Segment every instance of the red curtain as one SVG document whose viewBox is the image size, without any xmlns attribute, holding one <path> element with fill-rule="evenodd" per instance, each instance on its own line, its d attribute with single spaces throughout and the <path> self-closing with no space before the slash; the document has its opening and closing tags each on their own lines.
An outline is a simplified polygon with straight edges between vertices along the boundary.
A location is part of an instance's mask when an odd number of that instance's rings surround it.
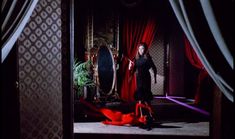
<svg viewBox="0 0 235 139">
<path fill-rule="evenodd" d="M 120 93 L 121 99 L 125 101 L 129 101 L 129 102 L 134 100 L 134 93 L 136 89 L 136 79 L 135 74 L 132 79 L 132 80 L 128 82 L 128 81 L 130 77 L 130 72 L 128 69 L 129 60 L 127 59 L 133 60 L 135 57 L 137 50 L 137 45 L 141 42 L 145 42 L 149 48 L 153 40 L 156 29 L 156 21 L 152 18 L 147 17 L 149 18 L 144 17 L 140 18 L 131 18 L 129 17 L 125 19 L 124 20 L 124 21 L 121 46 L 122 47 L 123 55 L 124 56 L 120 64 L 120 74 L 122 80 L 120 83 Z"/>
<path fill-rule="evenodd" d="M 197 84 L 195 94 L 195 102 L 193 103 L 197 104 L 199 103 L 201 94 L 201 89 L 200 91 L 202 81 L 208 77 L 208 74 L 201 62 L 200 60 L 192 48 L 187 38 L 184 36 L 185 51 L 186 55 L 186 56 L 190 62 L 193 66 L 200 70 L 197 81 Z"/>
</svg>

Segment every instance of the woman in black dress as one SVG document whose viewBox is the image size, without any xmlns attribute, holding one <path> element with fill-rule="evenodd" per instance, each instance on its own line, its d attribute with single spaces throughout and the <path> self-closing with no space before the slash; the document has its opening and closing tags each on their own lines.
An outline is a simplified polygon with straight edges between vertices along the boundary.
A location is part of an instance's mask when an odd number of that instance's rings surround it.
<svg viewBox="0 0 235 139">
<path fill-rule="evenodd" d="M 138 51 L 136 56 L 134 62 L 130 61 L 129 69 L 131 70 L 132 74 L 135 73 L 136 73 L 137 87 L 135 94 L 135 100 L 145 102 L 151 103 L 150 102 L 153 98 L 153 96 L 151 90 L 151 78 L 149 70 L 152 69 L 154 73 L 154 79 L 155 83 L 157 82 L 156 77 L 157 73 L 157 69 L 153 62 L 151 57 L 147 51 L 145 43 L 140 43 L 138 47 Z M 132 67 L 134 68 L 131 68 Z"/>
<path fill-rule="evenodd" d="M 152 69 L 154 73 L 154 80 L 156 84 L 157 82 L 156 77 L 157 73 L 157 69 L 153 62 L 152 58 L 151 57 L 147 51 L 147 47 L 145 43 L 140 43 L 138 47 L 138 51 L 136 56 L 134 62 L 130 61 L 129 68 L 132 72 L 133 73 L 131 74 L 136 73 L 137 88 L 135 93 L 134 96 L 135 100 L 139 102 L 137 103 L 141 103 L 147 105 L 151 107 L 151 101 L 153 98 L 153 96 L 151 90 L 151 76 L 149 70 Z M 151 113 L 148 113 L 147 111 L 147 114 L 150 114 L 151 118 L 153 118 Z M 145 116 L 146 112 L 142 112 L 141 110 L 140 110 Z M 134 68 L 131 68 L 132 67 Z"/>
</svg>

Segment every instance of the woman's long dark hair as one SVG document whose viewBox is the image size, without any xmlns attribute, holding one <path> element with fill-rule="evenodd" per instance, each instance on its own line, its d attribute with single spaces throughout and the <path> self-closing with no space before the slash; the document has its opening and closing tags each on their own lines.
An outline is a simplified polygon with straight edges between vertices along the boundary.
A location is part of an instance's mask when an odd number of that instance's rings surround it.
<svg viewBox="0 0 235 139">
<path fill-rule="evenodd" d="M 147 49 L 148 49 L 147 44 L 144 42 L 142 42 L 138 44 L 138 49 L 140 46 L 144 46 L 144 54 L 143 55 L 145 59 L 146 57 L 146 59 L 150 57 L 150 55 Z M 140 57 L 140 55 L 138 50 L 137 49 L 136 57 L 134 58 L 139 59 Z"/>
</svg>

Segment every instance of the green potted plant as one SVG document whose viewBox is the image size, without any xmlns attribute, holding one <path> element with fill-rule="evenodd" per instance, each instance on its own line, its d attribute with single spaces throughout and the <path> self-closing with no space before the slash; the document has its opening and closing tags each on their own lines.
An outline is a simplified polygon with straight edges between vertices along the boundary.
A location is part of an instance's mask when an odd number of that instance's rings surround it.
<svg viewBox="0 0 235 139">
<path fill-rule="evenodd" d="M 83 62 L 76 60 L 75 59 L 73 70 L 73 79 L 74 87 L 76 94 L 76 95 L 78 98 L 82 97 L 86 97 L 86 88 L 89 87 L 95 86 L 95 84 L 93 80 L 92 64 L 93 63 L 89 60 L 85 62 Z"/>
</svg>

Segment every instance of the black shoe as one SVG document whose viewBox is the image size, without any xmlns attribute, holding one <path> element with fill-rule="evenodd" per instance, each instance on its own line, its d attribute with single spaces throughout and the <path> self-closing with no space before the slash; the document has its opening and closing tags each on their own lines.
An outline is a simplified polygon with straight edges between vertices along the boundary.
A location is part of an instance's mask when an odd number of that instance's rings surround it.
<svg viewBox="0 0 235 139">
<path fill-rule="evenodd" d="M 152 130 L 152 127 L 147 127 L 146 130 L 148 131 Z"/>
</svg>

